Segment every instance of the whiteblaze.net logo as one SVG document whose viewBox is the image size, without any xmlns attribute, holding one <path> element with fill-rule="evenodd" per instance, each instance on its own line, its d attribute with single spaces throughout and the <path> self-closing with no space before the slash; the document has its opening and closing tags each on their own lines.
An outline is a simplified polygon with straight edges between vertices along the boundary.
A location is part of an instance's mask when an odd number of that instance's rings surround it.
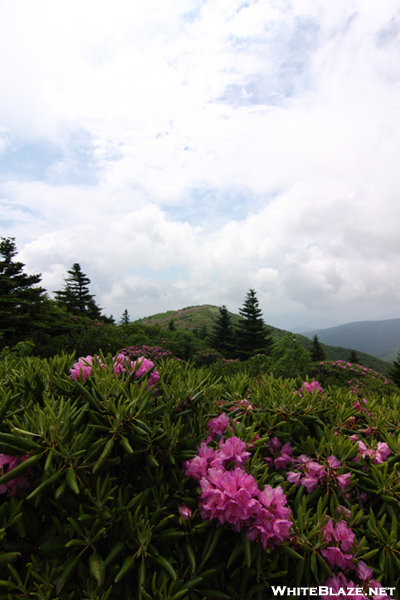
<svg viewBox="0 0 400 600">
<path fill-rule="evenodd" d="M 356 597 L 365 596 L 366 594 L 372 598 L 377 597 L 392 596 L 396 588 L 394 587 L 369 588 L 367 593 L 360 587 L 342 587 L 334 589 L 326 586 L 312 587 L 293 587 L 295 588 L 284 586 L 271 586 L 274 596 L 282 596 L 287 597 L 292 596 L 297 597 L 302 595 L 307 596 L 318 596 L 322 597 L 326 596 L 333 597 L 331 596 L 344 597 L 352 596 Z"/>
</svg>

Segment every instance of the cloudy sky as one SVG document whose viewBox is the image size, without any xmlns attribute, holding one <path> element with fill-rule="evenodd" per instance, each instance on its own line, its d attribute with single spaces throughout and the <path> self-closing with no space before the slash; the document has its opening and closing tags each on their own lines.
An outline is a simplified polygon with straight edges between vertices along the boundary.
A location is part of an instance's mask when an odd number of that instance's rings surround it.
<svg viewBox="0 0 400 600">
<path fill-rule="evenodd" d="M 42 285 L 50 292 L 62 288 L 66 271 L 77 261 L 91 280 L 90 290 L 105 313 L 119 319 L 126 307 L 132 319 L 200 303 L 225 304 L 236 313 L 250 288 L 255 288 L 266 322 L 286 329 L 301 326 L 321 327 L 400 314 L 400 0 L 145 0 L 35 0 L 0 0 L 0 236 L 15 236 L 19 257 L 29 273 L 42 273 Z"/>
</svg>

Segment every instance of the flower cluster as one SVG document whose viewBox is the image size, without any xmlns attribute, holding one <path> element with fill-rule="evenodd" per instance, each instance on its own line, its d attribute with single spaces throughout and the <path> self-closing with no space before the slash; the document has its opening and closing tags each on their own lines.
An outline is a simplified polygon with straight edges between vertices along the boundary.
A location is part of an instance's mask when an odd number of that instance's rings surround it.
<svg viewBox="0 0 400 600">
<path fill-rule="evenodd" d="M 221 437 L 229 425 L 229 418 L 223 413 L 208 423 L 208 439 L 200 445 L 197 456 L 184 463 L 185 475 L 200 481 L 201 495 L 199 501 L 200 516 L 205 520 L 215 520 L 221 525 L 230 526 L 235 532 L 240 532 L 243 527 L 248 527 L 247 539 L 260 541 L 264 549 L 278 545 L 289 536 L 292 523 L 290 508 L 286 506 L 286 497 L 281 487 L 273 488 L 267 484 L 261 492 L 254 477 L 245 471 L 245 464 L 250 454 L 246 449 L 246 443 L 234 436 L 225 439 Z M 209 446 L 210 442 L 214 442 L 220 438 L 216 448 Z"/>
<path fill-rule="evenodd" d="M 340 461 L 333 455 L 329 456 L 325 465 L 320 463 L 303 454 L 293 461 L 297 464 L 297 470 L 287 472 L 287 478 L 290 483 L 295 483 L 297 487 L 302 484 L 306 487 L 308 493 L 313 491 L 316 487 L 324 482 L 337 484 L 344 493 L 347 487 L 350 483 L 351 473 L 338 474 L 336 470 L 341 467 Z"/>
<path fill-rule="evenodd" d="M 293 462 L 292 455 L 292 449 L 289 442 L 283 445 L 277 436 L 267 442 L 267 446 L 268 450 L 274 457 L 267 457 L 264 459 L 267 463 L 269 468 L 281 469 L 286 469 L 288 465 Z"/>
<path fill-rule="evenodd" d="M 352 570 L 361 582 L 364 588 L 375 588 L 382 589 L 382 584 L 372 579 L 373 570 L 367 566 L 365 562 L 360 559 L 356 565 L 354 561 L 355 555 L 355 535 L 344 519 L 340 520 L 335 526 L 331 517 L 330 518 L 324 529 L 325 541 L 329 544 L 327 548 L 322 550 L 321 552 L 331 569 L 337 567 L 342 570 Z M 331 590 L 331 594 L 322 598 L 332 598 L 338 596 L 340 587 L 345 590 L 352 588 L 357 587 L 352 581 L 348 581 L 342 572 L 339 573 L 328 579 L 323 584 Z M 380 598 L 389 598 L 385 593 Z M 366 596 L 362 595 L 357 596 L 368 600 Z M 341 594 L 345 598 L 354 597 Z"/>
<path fill-rule="evenodd" d="M 127 348 L 123 348 L 121 351 L 125 356 L 131 359 L 134 358 L 140 358 L 144 357 L 150 359 L 154 362 L 165 358 L 169 358 L 173 356 L 171 351 L 159 346 L 154 346 L 142 345 L 141 347 L 131 346 Z M 165 341 L 162 342 L 165 343 Z"/>
<path fill-rule="evenodd" d="M 0 494 L 8 492 L 8 497 L 12 498 L 16 495 L 17 488 L 27 489 L 29 486 L 29 482 L 26 474 L 19 476 L 14 479 L 10 480 L 5 484 L 0 484 Z M 0 472 L 2 476 L 4 473 L 4 466 L 8 465 L 7 472 L 8 472 L 15 468 L 18 464 L 18 457 L 0 454 Z M 30 456 L 20 457 L 20 462 L 24 462 Z"/>
<path fill-rule="evenodd" d="M 354 459 L 357 463 L 361 458 L 368 456 L 373 464 L 379 464 L 385 461 L 391 453 L 391 451 L 387 443 L 383 442 L 378 442 L 376 449 L 372 448 L 368 448 L 362 440 L 357 440 L 358 445 L 359 449 L 359 455 Z"/>
<path fill-rule="evenodd" d="M 295 395 L 297 393 L 302 397 L 304 393 L 310 393 L 312 394 L 317 389 L 318 393 L 322 393 L 323 391 L 322 387 L 320 385 L 317 381 L 313 380 L 312 381 L 311 383 L 305 382 L 303 382 L 302 386 L 299 391 L 294 391 Z"/>
<path fill-rule="evenodd" d="M 128 361 L 125 355 L 120 353 L 113 358 L 113 369 L 115 374 L 119 375 L 126 372 L 132 373 L 135 372 L 135 377 L 140 378 L 154 367 L 154 363 L 146 358 L 142 357 L 135 361 Z M 97 355 L 96 357 L 89 355 L 88 356 L 79 358 L 77 363 L 75 363 L 71 369 L 71 378 L 77 380 L 81 374 L 83 380 L 91 375 L 93 363 L 94 359 L 104 370 L 105 366 Z M 150 375 L 148 388 L 156 384 L 159 378 L 159 374 L 157 371 L 153 370 Z"/>
</svg>

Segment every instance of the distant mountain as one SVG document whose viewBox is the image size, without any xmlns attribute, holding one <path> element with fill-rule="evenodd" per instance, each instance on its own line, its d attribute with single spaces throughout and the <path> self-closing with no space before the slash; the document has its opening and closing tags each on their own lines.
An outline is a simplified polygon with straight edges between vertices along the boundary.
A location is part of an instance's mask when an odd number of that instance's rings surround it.
<svg viewBox="0 0 400 600">
<path fill-rule="evenodd" d="M 140 319 L 139 322 L 148 325 L 157 325 L 163 328 L 167 328 L 173 319 L 175 330 L 201 331 L 205 326 L 207 334 L 211 332 L 214 322 L 218 315 L 219 310 L 217 306 L 211 305 L 202 305 L 200 306 L 191 306 L 176 310 L 172 310 Z M 370 353 L 360 350 L 352 342 L 348 345 L 341 343 L 329 345 L 322 339 L 319 334 L 326 331 L 331 331 L 331 328 L 317 332 L 328 360 L 347 360 L 350 353 L 350 349 L 356 349 L 359 355 L 360 363 L 377 371 L 387 375 L 391 367 L 390 363 L 380 359 Z M 293 334 L 299 343 L 305 350 L 310 351 L 312 346 L 312 339 L 314 332 L 302 335 L 300 334 Z M 281 340 L 288 332 L 288 331 L 268 325 L 267 326 L 271 331 L 273 341 Z M 234 313 L 229 313 L 231 317 L 233 326 L 239 321 L 240 316 Z"/>
<path fill-rule="evenodd" d="M 322 343 L 332 346 L 339 346 L 353 349 L 357 351 L 364 352 L 385 360 L 391 361 L 396 359 L 397 352 L 400 347 L 400 318 L 376 321 L 366 321 L 354 322 L 327 329 L 315 330 L 304 334 L 311 339 L 316 335 Z"/>
</svg>

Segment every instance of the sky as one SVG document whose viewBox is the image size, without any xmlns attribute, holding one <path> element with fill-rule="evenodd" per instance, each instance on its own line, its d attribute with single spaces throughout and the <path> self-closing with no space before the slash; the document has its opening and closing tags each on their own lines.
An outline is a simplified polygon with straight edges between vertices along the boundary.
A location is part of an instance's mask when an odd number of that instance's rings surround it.
<svg viewBox="0 0 400 600">
<path fill-rule="evenodd" d="M 68 269 L 77 261 L 91 281 L 90 290 L 105 313 L 118 320 L 126 308 L 131 320 L 192 305 L 213 304 L 237 313 L 250 289 L 255 289 L 266 323 L 285 329 L 326 327 L 356 321 L 400 316 L 400 0 L 170 0 L 78 0 L 0 0 L 0 236 L 15 237 L 19 258 L 28 273 L 40 273 L 48 294 L 63 288 Z"/>
</svg>

